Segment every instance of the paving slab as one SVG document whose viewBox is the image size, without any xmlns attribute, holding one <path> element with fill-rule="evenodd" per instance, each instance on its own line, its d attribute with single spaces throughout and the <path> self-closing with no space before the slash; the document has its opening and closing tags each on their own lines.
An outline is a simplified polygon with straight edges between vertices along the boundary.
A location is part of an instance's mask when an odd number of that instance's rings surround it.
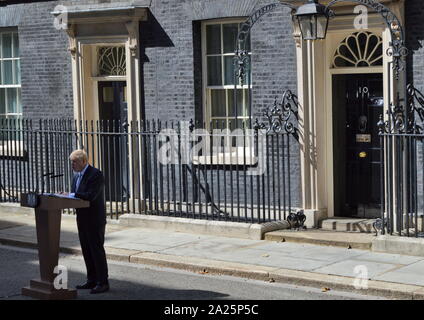
<svg viewBox="0 0 424 320">
<path fill-rule="evenodd" d="M 152 245 L 156 246 L 167 247 L 172 247 L 184 244 L 190 242 L 196 241 L 209 238 L 208 236 L 196 235 L 192 234 L 176 233 L 169 232 L 164 238 L 163 233 L 143 228 L 137 228 L 135 229 L 125 229 L 127 230 L 112 232 L 114 233 L 109 232 L 106 237 L 105 242 L 108 246 L 113 246 L 114 244 L 118 244 L 129 240 L 127 239 L 131 239 L 131 243 L 145 244 L 148 246 Z"/>
<path fill-rule="evenodd" d="M 423 272 L 416 273 L 410 272 L 406 272 L 403 268 L 395 271 L 385 273 L 385 274 L 375 277 L 374 276 L 374 280 L 378 280 L 387 282 L 400 283 L 415 285 L 424 286 L 424 279 Z"/>
<path fill-rule="evenodd" d="M 420 285 L 424 286 L 424 261 L 420 261 L 416 262 L 403 267 L 380 275 L 374 278 L 376 280 L 381 280 L 386 281 L 406 283 Z"/>
<path fill-rule="evenodd" d="M 363 250 L 342 248 L 334 247 L 319 246 L 315 245 L 311 245 L 302 249 L 304 250 L 298 250 L 291 253 L 290 256 L 295 257 L 301 258 L 305 258 L 325 261 L 330 263 L 334 263 L 336 262 L 345 260 L 360 256 L 367 252 Z"/>
<path fill-rule="evenodd" d="M 169 246 L 140 243 L 136 243 L 129 241 L 125 241 L 113 243 L 108 243 L 110 242 L 105 241 L 105 246 L 107 246 L 111 248 L 135 250 L 139 252 L 159 252 L 168 248 Z"/>
<path fill-rule="evenodd" d="M 367 266 L 371 292 L 394 297 L 424 299 L 424 257 L 415 257 L 397 254 L 378 253 L 360 249 L 347 249 L 354 239 L 359 243 L 367 243 L 374 237 L 369 234 L 349 234 L 337 232 L 306 232 L 310 240 L 316 235 L 318 240 L 335 241 L 343 245 L 339 247 L 297 242 L 241 239 L 237 238 L 177 232 L 172 232 L 165 230 L 128 227 L 110 221 L 106 229 L 105 246 L 108 259 L 138 263 L 144 263 L 178 268 L 200 272 L 213 272 L 265 280 L 290 281 L 297 284 L 306 283 L 316 286 L 343 286 L 351 290 L 355 275 L 354 268 L 359 265 Z M 10 213 L 4 214 L 0 211 L 0 223 L 7 227 L 0 229 L 0 243 L 36 247 L 35 215 Z M 62 252 L 81 254 L 76 225 L 75 216 L 63 216 L 62 222 L 61 245 Z M 289 232 L 299 235 L 298 239 L 303 237 L 302 232 Z"/>
<path fill-rule="evenodd" d="M 248 261 L 246 257 L 238 255 L 231 257 L 226 257 L 228 260 L 231 259 L 231 261 L 242 262 L 249 261 L 249 263 L 256 265 L 297 270 L 306 271 L 311 271 L 328 265 L 327 261 L 313 259 L 292 257 L 282 254 L 275 253 L 271 253 L 267 255 L 257 256 L 251 256 Z"/>
<path fill-rule="evenodd" d="M 362 274 L 362 269 L 356 269 L 363 265 L 366 269 L 368 277 L 368 279 L 373 279 L 378 276 L 386 272 L 397 269 L 402 266 L 392 263 L 384 263 L 374 262 L 363 260 L 358 259 L 354 260 L 351 259 L 342 261 L 320 268 L 312 270 L 317 273 L 328 274 L 342 276 L 351 277 L 355 278 L 360 274 Z"/>
<path fill-rule="evenodd" d="M 365 261 L 377 262 L 386 263 L 391 263 L 396 262 L 396 264 L 403 265 L 409 265 L 420 261 L 424 261 L 424 257 L 419 257 L 402 255 L 398 254 L 379 253 L 373 252 L 363 252 L 362 254 L 356 257 L 351 258 L 353 259 L 357 259 Z"/>
<path fill-rule="evenodd" d="M 229 253 L 233 255 L 237 252 L 243 253 L 247 252 L 248 249 L 240 248 L 240 244 L 236 244 L 229 240 L 227 243 L 220 241 L 216 241 L 216 239 L 211 239 L 207 241 L 196 241 L 177 246 L 172 247 L 161 251 L 162 253 L 167 254 L 179 254 L 187 256 L 200 257 L 209 257 L 218 256 L 224 254 Z"/>
<path fill-rule="evenodd" d="M 254 249 L 264 251 L 273 251 L 289 253 L 298 251 L 310 246 L 312 245 L 299 243 L 289 242 L 279 242 L 267 241 L 263 241 L 258 244 L 254 246 Z M 322 246 L 318 246 L 321 247 L 322 249 Z"/>
</svg>

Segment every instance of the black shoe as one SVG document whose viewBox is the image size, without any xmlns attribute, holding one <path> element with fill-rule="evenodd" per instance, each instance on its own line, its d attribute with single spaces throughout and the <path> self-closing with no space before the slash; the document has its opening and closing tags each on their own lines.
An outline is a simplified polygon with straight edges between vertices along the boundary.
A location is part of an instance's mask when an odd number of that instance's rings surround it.
<svg viewBox="0 0 424 320">
<path fill-rule="evenodd" d="M 96 287 L 96 283 L 94 282 L 89 282 L 88 280 L 85 284 L 79 285 L 76 286 L 76 289 L 92 289 Z"/>
<path fill-rule="evenodd" d="M 109 284 L 107 283 L 102 284 L 98 283 L 90 292 L 92 294 L 96 294 L 103 293 L 109 290 Z"/>
</svg>

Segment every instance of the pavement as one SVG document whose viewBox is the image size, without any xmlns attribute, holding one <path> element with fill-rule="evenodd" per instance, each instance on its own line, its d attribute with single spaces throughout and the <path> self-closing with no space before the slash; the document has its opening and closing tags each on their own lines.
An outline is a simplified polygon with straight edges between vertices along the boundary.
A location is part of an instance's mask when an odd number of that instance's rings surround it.
<svg viewBox="0 0 424 320">
<path fill-rule="evenodd" d="M 369 234 L 362 235 L 345 233 L 327 233 L 327 238 L 336 237 L 334 245 L 327 239 L 320 243 L 303 243 L 298 239 L 291 243 L 289 234 L 296 235 L 295 231 L 284 231 L 284 236 L 277 237 L 278 231 L 265 236 L 265 240 L 255 240 L 180 232 L 123 225 L 116 221 L 109 221 L 106 228 L 105 247 L 108 259 L 111 260 L 187 270 L 202 274 L 221 274 L 265 281 L 286 283 L 320 288 L 324 291 L 339 290 L 395 299 L 424 299 L 424 256 L 418 256 L 373 252 L 365 245 L 356 247 L 342 241 L 343 235 L 345 239 L 352 237 L 362 244 L 372 241 L 373 236 Z M 15 206 L 0 205 L 0 244 L 33 248 L 37 248 L 34 212 Z M 61 229 L 61 252 L 76 255 L 82 255 L 78 238 L 75 216 L 63 214 Z"/>
</svg>

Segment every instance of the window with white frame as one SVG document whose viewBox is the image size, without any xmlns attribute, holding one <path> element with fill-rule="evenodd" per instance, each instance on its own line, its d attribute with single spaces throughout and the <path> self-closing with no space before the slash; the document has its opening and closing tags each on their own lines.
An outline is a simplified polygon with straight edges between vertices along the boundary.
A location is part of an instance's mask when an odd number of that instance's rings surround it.
<svg viewBox="0 0 424 320">
<path fill-rule="evenodd" d="M 22 117 L 21 90 L 21 82 L 20 61 L 18 31 L 0 31 L 0 119 L 17 119 Z"/>
<path fill-rule="evenodd" d="M 249 118 L 249 96 L 248 83 L 251 83 L 250 72 L 242 85 L 234 76 L 234 69 L 235 45 L 238 33 L 243 20 L 207 21 L 202 24 L 203 43 L 202 41 L 203 62 L 205 120 L 208 128 L 211 123 L 213 128 L 243 128 L 243 122 L 247 129 L 247 122 Z M 250 37 L 245 47 L 250 53 Z M 235 94 L 237 97 L 237 108 L 234 107 Z M 236 93 L 234 91 L 234 82 L 237 81 Z M 234 119 L 237 112 L 237 120 Z"/>
</svg>

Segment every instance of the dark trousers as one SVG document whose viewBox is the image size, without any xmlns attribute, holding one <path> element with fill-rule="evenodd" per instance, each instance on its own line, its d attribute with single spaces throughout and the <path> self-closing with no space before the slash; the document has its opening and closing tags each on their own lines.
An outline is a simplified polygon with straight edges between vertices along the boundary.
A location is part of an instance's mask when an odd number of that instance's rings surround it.
<svg viewBox="0 0 424 320">
<path fill-rule="evenodd" d="M 87 271 L 87 282 L 104 283 L 108 283 L 108 270 L 106 256 L 104 248 L 105 224 L 97 224 L 85 218 L 77 217 L 77 222 L 79 238 L 84 259 Z"/>
</svg>

